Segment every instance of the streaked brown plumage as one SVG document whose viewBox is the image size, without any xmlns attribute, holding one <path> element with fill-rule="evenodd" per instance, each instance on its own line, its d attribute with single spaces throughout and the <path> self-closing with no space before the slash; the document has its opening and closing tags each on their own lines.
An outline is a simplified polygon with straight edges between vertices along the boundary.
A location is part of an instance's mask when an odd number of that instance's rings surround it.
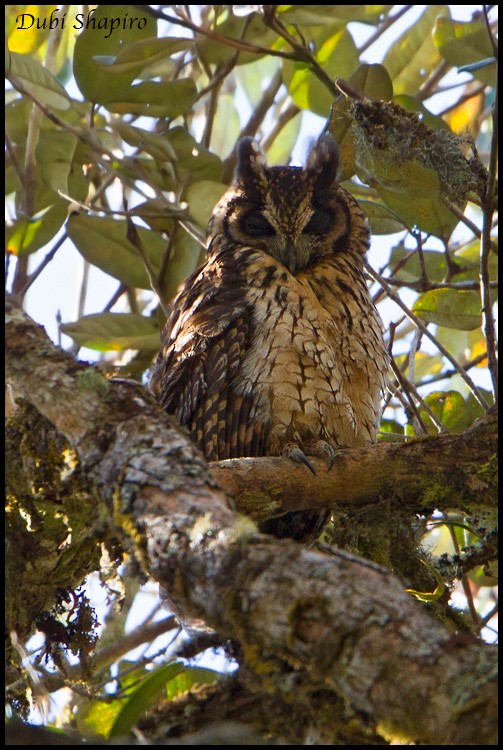
<svg viewBox="0 0 503 750">
<path fill-rule="evenodd" d="M 367 221 L 353 197 L 336 182 L 338 150 L 330 136 L 324 135 L 312 149 L 306 167 L 267 167 L 258 146 L 247 138 L 238 143 L 238 162 L 234 184 L 219 202 L 209 223 L 207 261 L 186 280 L 170 307 L 161 349 L 150 383 L 160 403 L 188 429 L 208 460 L 248 456 L 287 455 L 310 466 L 309 456 L 324 455 L 331 464 L 336 449 L 361 446 L 376 439 L 387 360 L 380 319 L 370 298 L 363 272 L 364 257 L 370 237 Z M 290 513 L 266 523 L 263 531 L 304 541 L 315 537 L 326 520 L 327 512 L 315 510 Z"/>
</svg>

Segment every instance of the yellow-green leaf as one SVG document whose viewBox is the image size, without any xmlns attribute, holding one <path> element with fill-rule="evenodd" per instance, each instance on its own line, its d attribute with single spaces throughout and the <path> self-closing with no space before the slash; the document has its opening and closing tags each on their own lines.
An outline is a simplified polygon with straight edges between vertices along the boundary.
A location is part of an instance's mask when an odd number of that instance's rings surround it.
<svg viewBox="0 0 503 750">
<path fill-rule="evenodd" d="M 475 410 L 472 404 L 468 405 L 460 392 L 451 389 L 446 391 L 438 391 L 428 394 L 424 399 L 425 403 L 429 409 L 444 426 L 452 433 L 459 433 L 468 428 L 477 417 L 481 416 L 481 407 Z M 426 426 L 430 434 L 436 434 L 437 430 L 431 420 L 431 418 L 426 410 L 421 407 L 420 412 L 423 422 Z"/>
<path fill-rule="evenodd" d="M 144 680 L 136 690 L 132 692 L 119 712 L 109 733 L 109 738 L 128 735 L 131 729 L 145 712 L 155 699 L 161 695 L 167 683 L 181 672 L 184 668 L 184 664 L 175 662 L 156 669 Z"/>
<path fill-rule="evenodd" d="M 184 694 L 197 685 L 211 684 L 217 681 L 219 677 L 219 673 L 211 669 L 199 667 L 187 667 L 167 683 L 166 690 L 166 697 L 170 700 L 176 697 Z"/>
<path fill-rule="evenodd" d="M 29 255 L 44 246 L 52 240 L 65 221 L 67 214 L 67 207 L 64 201 L 54 195 L 54 203 L 28 219 L 22 217 L 6 228 L 6 247 L 7 251 L 20 257 Z"/>
<path fill-rule="evenodd" d="M 283 64 L 283 78 L 290 94 L 296 104 L 303 109 L 308 109 L 318 114 L 326 117 L 330 111 L 334 96 L 324 83 L 314 76 L 311 69 L 307 64 L 285 60 Z M 323 68 L 324 72 L 333 80 L 336 76 L 347 80 L 358 65 L 358 51 L 351 35 L 346 28 L 336 28 L 330 36 L 326 38 L 326 32 L 319 37 L 316 59 Z"/>
<path fill-rule="evenodd" d="M 429 602 L 436 601 L 441 597 L 445 590 L 445 585 L 438 571 L 431 565 L 421 560 L 421 561 L 435 577 L 437 581 L 437 585 L 434 591 L 430 593 L 428 592 L 422 592 L 412 589 L 407 589 L 405 590 L 420 601 Z"/>
</svg>

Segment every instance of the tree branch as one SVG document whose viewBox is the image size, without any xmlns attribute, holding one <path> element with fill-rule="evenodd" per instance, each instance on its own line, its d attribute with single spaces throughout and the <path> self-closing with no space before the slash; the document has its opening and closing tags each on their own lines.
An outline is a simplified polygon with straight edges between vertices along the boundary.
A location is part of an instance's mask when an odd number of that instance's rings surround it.
<svg viewBox="0 0 503 750">
<path fill-rule="evenodd" d="M 7 300 L 7 376 L 14 389 L 34 405 L 70 442 L 110 515 L 130 539 L 148 571 L 168 591 L 174 611 L 184 617 L 202 619 L 223 636 L 240 642 L 254 692 L 266 701 L 273 695 L 295 694 L 296 712 L 306 728 L 328 738 L 339 731 L 342 711 L 334 711 L 334 705 L 344 706 L 345 715 L 354 719 L 364 714 L 373 722 L 422 744 L 496 744 L 497 709 L 496 705 L 495 648 L 470 639 L 453 637 L 404 591 L 402 584 L 387 570 L 338 550 L 329 555 L 309 550 L 296 543 L 260 535 L 252 523 L 234 513 L 224 492 L 217 488 L 200 454 L 138 384 L 121 381 L 112 382 L 54 347 L 43 331 Z"/>
<path fill-rule="evenodd" d="M 249 514 L 260 521 L 279 513 L 314 507 L 331 507 L 348 510 L 381 502 L 383 498 L 395 497 L 399 506 L 418 512 L 428 506 L 443 510 L 451 508 L 455 497 L 458 509 L 471 513 L 483 506 L 497 508 L 496 467 L 481 477 L 480 466 L 487 466 L 497 455 L 497 410 L 493 410 L 462 434 L 446 434 L 399 443 L 384 442 L 363 448 L 340 451 L 331 470 L 327 472 L 326 462 L 321 459 L 311 459 L 316 471 L 307 483 L 304 467 L 295 465 L 287 459 L 271 457 L 232 459 L 209 464 L 212 474 L 218 485 L 232 495 L 239 511 Z M 435 496 L 435 485 L 439 491 Z"/>
</svg>

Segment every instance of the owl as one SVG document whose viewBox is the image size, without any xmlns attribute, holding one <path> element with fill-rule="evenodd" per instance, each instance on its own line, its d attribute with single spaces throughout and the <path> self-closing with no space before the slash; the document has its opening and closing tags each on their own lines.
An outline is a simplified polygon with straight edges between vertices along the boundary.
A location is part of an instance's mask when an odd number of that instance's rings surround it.
<svg viewBox="0 0 503 750">
<path fill-rule="evenodd" d="M 305 167 L 281 166 L 268 167 L 259 146 L 251 139 L 244 138 L 237 145 L 237 166 L 233 184 L 218 203 L 208 226 L 207 261 L 183 283 L 171 304 L 162 336 L 162 348 L 152 372 L 151 387 L 160 404 L 186 427 L 208 461 L 238 457 L 287 456 L 314 471 L 310 457 L 325 457 L 329 468 L 338 449 L 363 446 L 376 440 L 387 362 L 381 321 L 371 300 L 364 275 L 364 258 L 370 242 L 369 224 L 354 198 L 337 182 L 338 148 L 328 133 L 313 146 Z M 317 538 L 330 513 L 314 509 L 291 512 L 262 524 L 261 531 L 306 542 Z"/>
</svg>

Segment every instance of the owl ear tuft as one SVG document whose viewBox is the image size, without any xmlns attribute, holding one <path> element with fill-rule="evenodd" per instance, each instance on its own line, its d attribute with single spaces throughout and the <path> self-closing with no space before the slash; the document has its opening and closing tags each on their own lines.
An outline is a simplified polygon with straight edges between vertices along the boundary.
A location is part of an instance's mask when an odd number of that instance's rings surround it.
<svg viewBox="0 0 503 750">
<path fill-rule="evenodd" d="M 329 188 L 336 179 L 339 161 L 339 149 L 331 135 L 325 133 L 319 139 L 312 149 L 307 160 L 306 170 L 315 176 L 319 190 Z"/>
<path fill-rule="evenodd" d="M 262 174 L 266 163 L 265 158 L 258 144 L 251 137 L 245 137 L 238 142 L 236 150 L 237 156 L 237 164 L 235 174 L 235 180 L 244 185 L 251 185 L 256 179 L 258 174 Z"/>
</svg>

